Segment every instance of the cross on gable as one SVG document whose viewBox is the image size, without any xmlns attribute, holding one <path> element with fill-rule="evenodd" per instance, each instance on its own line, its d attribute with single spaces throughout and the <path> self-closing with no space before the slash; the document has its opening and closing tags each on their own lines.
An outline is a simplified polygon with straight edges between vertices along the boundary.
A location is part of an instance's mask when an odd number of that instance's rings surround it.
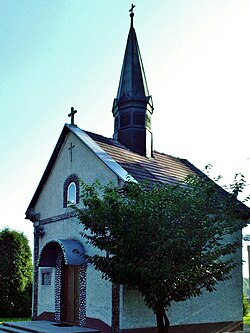
<svg viewBox="0 0 250 333">
<path fill-rule="evenodd" d="M 71 111 L 68 115 L 68 117 L 71 117 L 71 125 L 75 125 L 74 122 L 74 116 L 77 112 L 77 110 L 74 110 L 74 107 L 71 107 Z"/>
</svg>

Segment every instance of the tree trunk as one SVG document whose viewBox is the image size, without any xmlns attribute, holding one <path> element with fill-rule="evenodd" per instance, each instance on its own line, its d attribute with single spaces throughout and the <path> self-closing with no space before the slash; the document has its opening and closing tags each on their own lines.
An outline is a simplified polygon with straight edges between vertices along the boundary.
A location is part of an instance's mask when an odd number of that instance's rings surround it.
<svg viewBox="0 0 250 333">
<path fill-rule="evenodd" d="M 170 323 L 166 314 L 165 310 L 163 306 L 159 306 L 157 309 L 156 314 L 156 319 L 157 323 L 158 333 L 169 333 L 169 329 Z"/>
</svg>

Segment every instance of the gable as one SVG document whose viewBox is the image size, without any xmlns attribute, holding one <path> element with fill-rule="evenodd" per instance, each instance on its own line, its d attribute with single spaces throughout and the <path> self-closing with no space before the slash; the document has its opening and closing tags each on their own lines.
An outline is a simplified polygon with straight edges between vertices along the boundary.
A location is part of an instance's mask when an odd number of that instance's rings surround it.
<svg viewBox="0 0 250 333">
<path fill-rule="evenodd" d="M 41 180 L 28 208 L 26 215 L 28 219 L 30 210 L 35 209 L 36 213 L 40 213 L 40 218 L 43 219 L 51 216 L 55 216 L 66 212 L 63 205 L 64 203 L 64 182 L 72 175 L 77 175 L 78 178 L 88 183 L 91 183 L 98 179 L 105 183 L 112 182 L 117 183 L 118 181 L 117 175 L 98 155 L 91 147 L 91 143 L 92 139 L 89 138 L 88 144 L 76 134 L 66 125 L 64 128 Z M 98 153 L 105 155 L 101 148 L 100 148 Z M 109 158 L 109 163 L 115 164 L 110 157 Z M 123 171 L 124 175 L 128 173 Z"/>
</svg>

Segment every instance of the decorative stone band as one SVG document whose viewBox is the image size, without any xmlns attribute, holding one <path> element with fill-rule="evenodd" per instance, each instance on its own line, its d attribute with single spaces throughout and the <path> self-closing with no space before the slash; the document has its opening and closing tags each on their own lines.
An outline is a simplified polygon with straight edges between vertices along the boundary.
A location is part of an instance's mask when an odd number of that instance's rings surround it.
<svg viewBox="0 0 250 333">
<path fill-rule="evenodd" d="M 52 223 L 63 220 L 68 219 L 74 217 L 76 217 L 77 216 L 75 212 L 71 211 L 73 212 L 70 212 L 63 214 L 55 216 L 45 219 L 40 220 L 39 224 L 42 225 L 44 225 Z"/>
<path fill-rule="evenodd" d="M 80 266 L 79 279 L 79 325 L 83 327 L 84 326 L 86 325 L 86 279 L 87 267 L 85 266 Z"/>
<path fill-rule="evenodd" d="M 34 272 L 33 295 L 33 303 L 32 320 L 37 320 L 38 310 L 38 269 L 37 262 L 39 255 L 39 236 L 35 234 L 34 235 Z"/>
<path fill-rule="evenodd" d="M 61 284 L 62 266 L 63 255 L 62 251 L 59 251 L 57 255 L 56 262 L 55 284 L 55 310 L 54 319 L 56 322 L 60 322 L 61 316 Z"/>
</svg>

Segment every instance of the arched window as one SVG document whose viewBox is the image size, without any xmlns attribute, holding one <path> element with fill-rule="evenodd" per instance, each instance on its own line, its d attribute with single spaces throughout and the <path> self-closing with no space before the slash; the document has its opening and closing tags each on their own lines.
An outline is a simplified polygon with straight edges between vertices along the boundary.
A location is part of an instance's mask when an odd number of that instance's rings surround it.
<svg viewBox="0 0 250 333">
<path fill-rule="evenodd" d="M 67 205 L 76 204 L 76 186 L 75 182 L 71 182 L 68 186 L 67 193 Z"/>
<path fill-rule="evenodd" d="M 79 203 L 79 179 L 77 175 L 76 174 L 72 174 L 65 180 L 63 188 L 63 207 L 65 208 L 70 205 Z"/>
</svg>

